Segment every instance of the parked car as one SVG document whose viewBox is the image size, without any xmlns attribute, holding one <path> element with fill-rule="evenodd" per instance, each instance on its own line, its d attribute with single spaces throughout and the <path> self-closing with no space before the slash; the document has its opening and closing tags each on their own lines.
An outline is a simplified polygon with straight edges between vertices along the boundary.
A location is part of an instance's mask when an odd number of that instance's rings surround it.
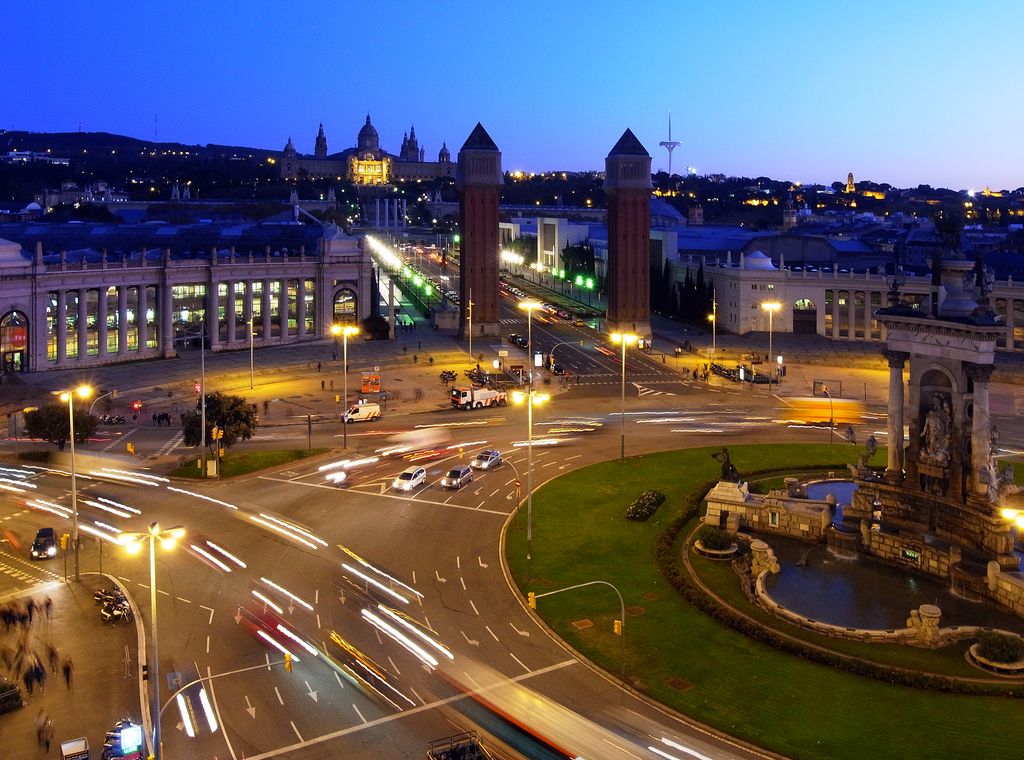
<svg viewBox="0 0 1024 760">
<path fill-rule="evenodd" d="M 550 370 L 553 375 L 559 376 L 563 376 L 565 373 L 565 369 L 563 365 L 557 363 L 550 366 Z"/>
<path fill-rule="evenodd" d="M 501 455 L 499 451 L 495 450 L 485 450 L 480 452 L 469 464 L 473 469 L 488 470 L 495 468 L 501 464 Z"/>
<path fill-rule="evenodd" d="M 508 339 L 509 343 L 522 349 L 528 348 L 528 341 L 526 337 L 516 333 L 508 334 Z"/>
<path fill-rule="evenodd" d="M 460 465 L 452 468 L 441 479 L 440 484 L 442 488 L 449 489 L 459 489 L 472 481 L 473 477 L 471 468 L 464 465 Z"/>
<path fill-rule="evenodd" d="M 56 533 L 53 528 L 43 528 L 38 530 L 35 538 L 31 546 L 30 554 L 33 559 L 47 559 L 55 557 L 58 551 L 58 545 Z"/>
<path fill-rule="evenodd" d="M 343 416 L 345 422 L 350 423 L 362 421 L 373 421 L 378 419 L 382 416 L 380 404 L 376 403 L 363 403 L 352 406 Z"/>
<path fill-rule="evenodd" d="M 426 484 L 426 473 L 425 468 L 413 466 L 405 469 L 392 481 L 392 488 L 397 491 L 413 491 L 416 487 Z"/>
</svg>

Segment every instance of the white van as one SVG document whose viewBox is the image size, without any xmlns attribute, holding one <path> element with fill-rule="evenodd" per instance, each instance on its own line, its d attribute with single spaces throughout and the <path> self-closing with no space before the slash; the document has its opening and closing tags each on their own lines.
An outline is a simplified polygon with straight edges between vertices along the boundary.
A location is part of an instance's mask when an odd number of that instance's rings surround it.
<svg viewBox="0 0 1024 760">
<path fill-rule="evenodd" d="M 371 421 L 381 418 L 381 408 L 379 403 L 365 403 L 352 406 L 343 416 L 343 421 L 349 423 L 363 421 Z"/>
</svg>

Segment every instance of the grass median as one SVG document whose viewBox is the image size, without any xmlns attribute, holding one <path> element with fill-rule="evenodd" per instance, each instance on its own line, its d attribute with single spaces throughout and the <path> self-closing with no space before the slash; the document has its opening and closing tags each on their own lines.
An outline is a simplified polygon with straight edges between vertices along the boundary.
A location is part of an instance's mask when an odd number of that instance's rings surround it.
<svg viewBox="0 0 1024 760">
<path fill-rule="evenodd" d="M 226 453 L 221 462 L 221 476 L 225 478 L 243 475 L 283 465 L 328 452 L 327 448 L 313 448 L 315 449 L 285 450 L 247 451 Z M 172 477 L 200 479 L 202 473 L 196 462 L 198 457 L 191 459 L 168 474 Z"/>
<path fill-rule="evenodd" d="M 785 755 L 802 758 L 846 758 L 914 756 L 1014 757 L 1024 745 L 1024 727 L 1019 719 L 1022 702 L 1004 697 L 973 697 L 901 687 L 822 666 L 772 649 L 725 627 L 682 600 L 656 569 L 654 545 L 667 524 L 719 477 L 719 464 L 710 457 L 717 447 L 667 452 L 593 465 L 547 483 L 534 494 L 532 564 L 526 561 L 526 510 L 521 508 L 509 527 L 506 550 L 509 567 L 522 592 L 544 592 L 594 580 L 611 581 L 623 595 L 627 609 L 624 632 L 626 675 L 632 684 L 656 700 L 730 734 Z M 565 641 L 611 673 L 619 673 L 621 640 L 611 630 L 620 613 L 613 591 L 598 585 L 538 600 L 538 613 Z M 832 466 L 839 473 L 855 458 L 851 447 L 782 444 L 729 447 L 739 473 L 779 469 L 805 470 Z M 666 501 L 648 522 L 626 521 L 625 510 L 635 497 L 651 487 L 666 494 Z M 576 626 L 587 619 L 592 627 Z"/>
</svg>

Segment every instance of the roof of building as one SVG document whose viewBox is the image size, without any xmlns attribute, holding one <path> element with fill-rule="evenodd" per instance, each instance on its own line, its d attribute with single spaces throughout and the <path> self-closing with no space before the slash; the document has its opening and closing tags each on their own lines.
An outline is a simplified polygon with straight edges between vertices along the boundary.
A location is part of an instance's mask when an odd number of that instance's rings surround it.
<svg viewBox="0 0 1024 760">
<path fill-rule="evenodd" d="M 609 153 L 609 157 L 614 156 L 623 156 L 628 155 L 649 157 L 649 154 L 641 143 L 631 130 L 627 128 L 618 141 Z"/>
<path fill-rule="evenodd" d="M 498 151 L 498 148 L 481 123 L 478 122 L 460 150 L 479 150 Z"/>
<path fill-rule="evenodd" d="M 313 224 L 295 223 L 267 223 L 263 222 L 175 224 L 155 223 L 138 224 L 50 223 L 25 222 L 0 225 L 0 237 L 20 244 L 24 258 L 31 259 L 37 242 L 42 242 L 45 259 L 60 252 L 96 252 L 107 249 L 108 258 L 115 259 L 134 252 L 170 249 L 174 257 L 205 256 L 214 248 L 221 250 L 234 247 L 239 254 L 246 254 L 250 251 L 262 254 L 268 246 L 274 251 L 297 251 L 303 247 L 310 254 L 317 253 L 319 240 L 333 236 L 333 229 Z"/>
</svg>

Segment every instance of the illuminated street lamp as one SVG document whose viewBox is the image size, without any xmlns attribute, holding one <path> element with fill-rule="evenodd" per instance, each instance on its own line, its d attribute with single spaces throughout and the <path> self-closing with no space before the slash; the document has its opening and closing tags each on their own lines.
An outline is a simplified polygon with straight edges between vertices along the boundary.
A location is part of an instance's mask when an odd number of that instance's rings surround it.
<svg viewBox="0 0 1024 760">
<path fill-rule="evenodd" d="M 773 332 L 773 316 L 775 312 L 781 309 L 781 303 L 775 301 L 773 302 L 762 302 L 760 306 L 763 310 L 767 311 L 769 318 L 769 362 L 773 361 L 774 357 L 772 344 Z M 771 381 L 769 374 L 769 390 Z"/>
<path fill-rule="evenodd" d="M 159 673 L 157 627 L 157 595 L 155 553 L 155 544 L 158 540 L 162 548 L 166 550 L 173 549 L 177 541 L 184 537 L 186 531 L 180 526 L 168 529 L 161 529 L 158 523 L 152 522 L 145 532 L 122 532 L 117 538 L 117 542 L 124 546 L 129 554 L 136 554 L 141 551 L 144 543 L 148 541 L 149 547 L 150 582 L 150 598 L 152 657 L 149 661 L 149 680 L 151 703 L 152 737 L 151 757 L 159 760 L 161 753 L 160 730 L 159 722 L 160 710 L 159 690 L 160 686 Z"/>
<path fill-rule="evenodd" d="M 533 365 L 534 361 L 532 347 L 532 312 L 542 306 L 539 302 L 532 300 L 526 300 L 519 303 L 518 307 L 526 311 L 528 315 L 527 323 L 528 323 L 528 357 L 530 384 L 531 389 L 533 385 Z"/>
<path fill-rule="evenodd" d="M 625 416 L 625 387 L 626 365 L 626 346 L 637 343 L 639 338 L 637 335 L 629 333 L 612 333 L 611 338 L 613 343 L 621 344 L 621 403 L 620 426 L 620 461 L 624 461 Z"/>
<path fill-rule="evenodd" d="M 347 345 L 349 336 L 355 335 L 359 333 L 359 328 L 352 325 L 345 325 L 333 324 L 330 329 L 331 334 L 336 337 L 340 335 L 343 340 L 343 413 L 343 447 L 347 449 L 347 425 L 348 397 L 347 393 L 348 383 L 347 358 Z"/>
<path fill-rule="evenodd" d="M 542 404 L 550 399 L 550 394 L 539 393 L 531 387 L 527 393 L 516 391 L 512 394 L 513 403 L 517 405 L 526 403 L 527 407 L 528 431 L 527 447 L 528 451 L 527 474 L 527 557 L 528 561 L 532 559 L 532 477 L 533 469 L 532 444 L 533 406 Z"/>
<path fill-rule="evenodd" d="M 76 461 L 73 401 L 76 395 L 83 400 L 89 398 L 94 390 L 89 386 L 83 385 L 71 390 L 60 392 L 59 397 L 61 401 L 68 403 L 69 421 L 69 432 L 71 467 L 71 487 L 73 522 L 74 570 L 75 580 L 80 581 L 79 532 L 77 501 Z"/>
</svg>

